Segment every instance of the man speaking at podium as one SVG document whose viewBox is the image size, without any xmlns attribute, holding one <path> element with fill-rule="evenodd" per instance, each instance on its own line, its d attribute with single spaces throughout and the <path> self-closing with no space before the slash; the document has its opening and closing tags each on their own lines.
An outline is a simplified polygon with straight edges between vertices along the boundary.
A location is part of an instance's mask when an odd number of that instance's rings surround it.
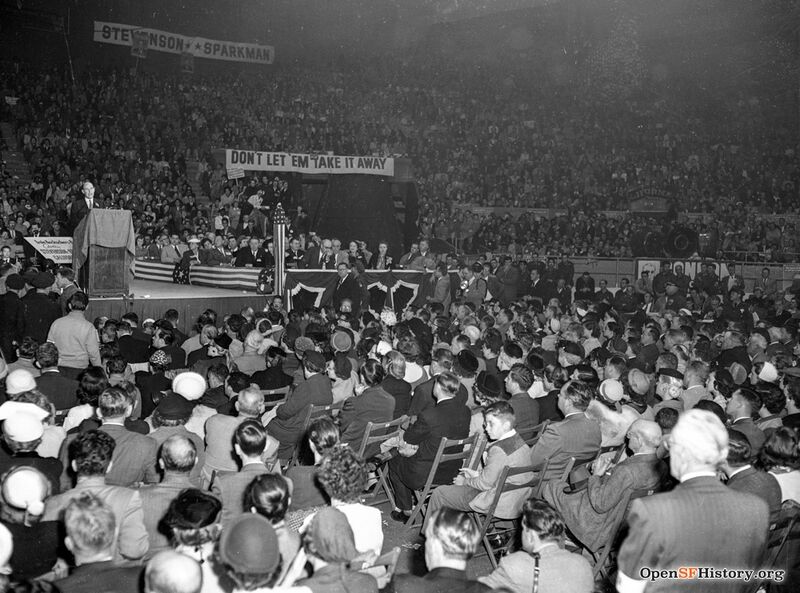
<svg viewBox="0 0 800 593">
<path fill-rule="evenodd" d="M 81 190 L 82 197 L 75 200 L 71 203 L 70 218 L 70 227 L 73 234 L 82 220 L 95 206 L 94 200 L 95 186 L 88 180 L 83 182 Z"/>
</svg>

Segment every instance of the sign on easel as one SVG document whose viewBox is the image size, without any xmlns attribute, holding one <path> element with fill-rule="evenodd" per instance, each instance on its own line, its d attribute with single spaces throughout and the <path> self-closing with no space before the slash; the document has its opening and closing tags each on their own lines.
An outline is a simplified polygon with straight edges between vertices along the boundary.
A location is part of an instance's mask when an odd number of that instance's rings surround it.
<svg viewBox="0 0 800 593">
<path fill-rule="evenodd" d="M 71 265 L 73 253 L 73 237 L 25 237 L 25 240 L 39 253 L 46 259 L 50 259 L 57 264 Z"/>
</svg>

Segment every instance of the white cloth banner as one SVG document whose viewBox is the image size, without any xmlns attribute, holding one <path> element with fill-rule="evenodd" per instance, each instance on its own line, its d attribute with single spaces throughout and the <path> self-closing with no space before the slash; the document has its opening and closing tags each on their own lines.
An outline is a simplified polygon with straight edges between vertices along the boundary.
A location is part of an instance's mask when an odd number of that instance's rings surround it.
<svg viewBox="0 0 800 593">
<path fill-rule="evenodd" d="M 73 256 L 73 237 L 25 237 L 25 240 L 45 258 L 51 260 L 57 264 L 64 264 L 71 265 Z"/>
<path fill-rule="evenodd" d="M 94 29 L 93 38 L 95 42 L 127 46 L 133 46 L 134 32 L 144 32 L 147 36 L 147 49 L 176 54 L 187 53 L 199 58 L 266 64 L 274 63 L 274 47 L 263 45 L 215 40 L 199 37 L 192 37 L 170 32 L 116 23 L 94 21 Z"/>
<path fill-rule="evenodd" d="M 385 157 L 321 155 L 315 154 L 300 154 L 230 149 L 226 149 L 226 170 L 238 168 L 251 171 L 267 171 L 290 172 L 313 174 L 363 174 L 385 176 L 394 176 L 394 158 Z"/>
</svg>

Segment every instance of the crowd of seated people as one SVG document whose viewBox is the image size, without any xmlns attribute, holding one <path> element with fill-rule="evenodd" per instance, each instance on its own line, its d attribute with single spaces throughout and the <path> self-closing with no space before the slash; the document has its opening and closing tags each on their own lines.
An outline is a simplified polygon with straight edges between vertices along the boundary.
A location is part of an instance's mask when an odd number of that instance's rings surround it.
<svg viewBox="0 0 800 593">
<path fill-rule="evenodd" d="M 86 319 L 88 297 L 75 286 L 72 271 L 4 270 L 6 293 L 0 296 L 2 403 L 0 407 L 0 560 L 6 582 L 61 591 L 132 591 L 165 592 L 265 591 L 280 585 L 305 592 L 437 591 L 447 589 L 530 591 L 536 571 L 538 592 L 593 591 L 593 561 L 622 523 L 629 526 L 617 546 L 615 578 L 620 591 L 642 591 L 647 585 L 646 571 L 693 565 L 762 568 L 769 524 L 800 502 L 800 350 L 796 293 L 780 294 L 767 273 L 752 288 L 754 300 L 743 301 L 742 279 L 732 267 L 722 279 L 707 267 L 693 279 L 666 263 L 653 279 L 644 276 L 614 293 L 573 268 L 568 257 L 522 270 L 509 258 L 493 265 L 437 262 L 426 242 L 397 260 L 436 271 L 418 301 L 401 311 L 376 311 L 356 294 L 339 294 L 320 308 L 287 311 L 281 297 L 270 298 L 262 311 L 205 311 L 195 320 L 182 319 L 173 308 L 154 321 L 129 312 L 118 319 Z M 484 546 L 475 522 L 488 512 L 505 468 L 521 470 L 508 482 L 526 487 L 500 495 L 495 517 L 521 521 L 521 548 L 508 548 L 494 569 L 469 560 Z M 418 494 L 433 474 L 435 486 L 420 520 L 427 569 L 387 575 L 378 560 L 392 550 L 387 523 L 411 524 L 420 510 Z M 468 439 L 486 450 L 467 467 L 435 463 L 441 438 Z M 368 424 L 401 419 L 400 433 L 359 454 Z M 342 286 L 360 286 L 353 273 L 368 256 L 357 246 L 337 264 Z M 797 548 L 789 547 L 779 562 L 786 579 L 770 586 L 797 589 Z M 389 489 L 394 505 L 374 502 L 372 488 Z M 323 238 L 315 257 L 339 260 Z M 331 406 L 313 419 L 312 406 Z"/>
<path fill-rule="evenodd" d="M 615 257 L 630 256 L 630 236 L 649 222 L 627 214 L 615 220 L 597 214 L 604 210 L 628 210 L 629 194 L 643 187 L 675 193 L 677 212 L 705 212 L 703 221 L 690 223 L 696 230 L 717 232 L 721 253 L 765 260 L 796 260 L 799 252 L 795 220 L 773 217 L 797 214 L 797 154 L 779 110 L 763 99 L 735 96 L 712 109 L 681 94 L 657 101 L 640 98 L 615 107 L 598 107 L 559 89 L 506 89 L 503 101 L 497 101 L 496 89 L 503 87 L 489 71 L 466 79 L 443 77 L 434 60 L 407 60 L 389 74 L 360 69 L 351 74 L 275 72 L 265 77 L 225 78 L 189 81 L 143 73 L 133 76 L 123 70 L 86 72 L 75 86 L 64 71 L 41 71 L 19 63 L 3 65 L 8 94 L 19 99 L 14 107 L 2 106 L 15 126 L 16 136 L 4 141 L 18 144 L 30 166 L 32 182 L 23 186 L 2 170 L 0 240 L 22 244 L 26 234 L 69 234 L 78 221 L 69 206 L 87 180 L 94 185 L 96 206 L 133 210 L 141 255 L 159 253 L 164 237 L 195 238 L 203 250 L 219 247 L 221 263 L 231 263 L 232 254 L 248 237 L 266 238 L 270 207 L 291 202 L 288 178 L 277 173 L 259 174 L 242 184 L 226 179 L 224 164 L 211 160 L 211 149 L 226 148 L 407 156 L 413 160 L 420 199 L 420 234 L 449 240 L 474 252 L 531 247 L 537 251 Z M 481 206 L 567 209 L 568 215 L 543 224 L 528 213 L 511 222 L 500 215 L 488 218 L 469 209 Z M 309 216 L 293 204 L 290 214 L 297 237 L 309 237 Z M 193 176 L 211 204 L 192 194 Z M 190 160 L 202 163 L 198 172 L 187 168 Z M 375 85 L 375 76 L 388 77 L 384 85 Z"/>
</svg>

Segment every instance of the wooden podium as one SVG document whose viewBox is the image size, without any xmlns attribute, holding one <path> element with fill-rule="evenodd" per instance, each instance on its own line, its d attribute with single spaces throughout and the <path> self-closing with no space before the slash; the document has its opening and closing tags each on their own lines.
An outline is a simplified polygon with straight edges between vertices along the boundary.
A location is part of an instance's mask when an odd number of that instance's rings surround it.
<svg viewBox="0 0 800 593">
<path fill-rule="evenodd" d="M 120 210 L 111 210 L 95 208 L 80 222 L 73 236 L 73 265 L 79 284 L 90 297 L 116 297 L 129 295 L 132 277 L 132 269 L 135 253 L 135 235 L 130 211 Z"/>
</svg>

